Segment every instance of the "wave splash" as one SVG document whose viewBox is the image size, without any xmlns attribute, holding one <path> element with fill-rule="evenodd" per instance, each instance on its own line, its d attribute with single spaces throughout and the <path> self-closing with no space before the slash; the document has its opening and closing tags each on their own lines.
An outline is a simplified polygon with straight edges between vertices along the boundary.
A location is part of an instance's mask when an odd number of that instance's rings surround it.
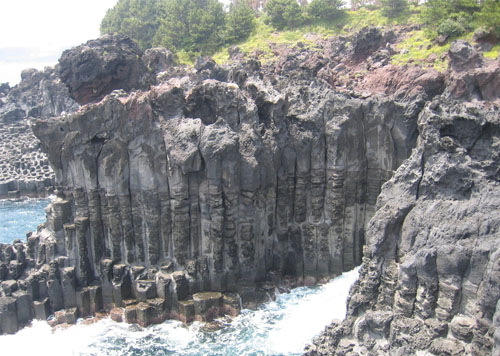
<svg viewBox="0 0 500 356">
<path fill-rule="evenodd" d="M 31 327 L 22 330 L 14 335 L 0 336 L 0 343 L 5 354 L 16 354 L 20 349 L 27 354 L 62 356 L 74 355 L 83 356 L 102 356 L 171 355 L 192 356 L 209 355 L 232 356 L 281 356 L 302 354 L 304 347 L 334 319 L 344 319 L 346 311 L 346 300 L 350 287 L 358 277 L 358 268 L 338 277 L 323 286 L 297 288 L 286 294 L 280 294 L 276 301 L 265 304 L 255 311 L 245 310 L 222 329 L 211 332 L 203 330 L 202 324 L 196 322 L 188 326 L 176 321 L 168 321 L 162 324 L 143 328 L 123 323 L 117 323 L 107 319 L 88 325 L 82 323 L 68 328 L 53 331 L 46 322 L 35 321 Z"/>
</svg>

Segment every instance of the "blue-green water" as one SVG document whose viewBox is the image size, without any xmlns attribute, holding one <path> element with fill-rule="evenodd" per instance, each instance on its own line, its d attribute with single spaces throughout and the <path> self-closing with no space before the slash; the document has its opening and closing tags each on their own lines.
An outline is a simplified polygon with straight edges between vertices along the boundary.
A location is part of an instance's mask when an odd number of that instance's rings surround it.
<svg viewBox="0 0 500 356">
<path fill-rule="evenodd" d="M 44 209 L 49 204 L 49 199 L 27 199 L 16 201 L 8 200 L 0 200 L 0 243 L 11 243 L 16 239 L 25 240 L 27 231 L 36 231 L 38 225 L 44 222 L 46 218 Z"/>
</svg>

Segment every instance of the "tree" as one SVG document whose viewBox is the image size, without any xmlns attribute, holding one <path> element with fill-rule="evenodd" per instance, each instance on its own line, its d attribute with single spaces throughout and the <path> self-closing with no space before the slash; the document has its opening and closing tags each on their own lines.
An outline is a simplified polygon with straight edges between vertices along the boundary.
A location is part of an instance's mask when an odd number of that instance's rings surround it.
<svg viewBox="0 0 500 356">
<path fill-rule="evenodd" d="M 160 25 L 160 19 L 163 15 L 162 1 L 152 0 L 119 0 L 115 6 L 107 11 L 101 23 L 100 30 L 101 34 L 108 34 L 118 33 L 126 35 L 132 38 L 139 46 L 143 50 L 152 46 L 152 40 Z"/>
<path fill-rule="evenodd" d="M 271 0 L 266 4 L 265 10 L 269 18 L 269 21 L 276 29 L 281 30 L 285 28 L 291 28 L 296 27 L 300 25 L 304 22 L 304 18 L 302 14 L 301 9 L 296 0 Z"/>
<path fill-rule="evenodd" d="M 309 4 L 307 10 L 309 16 L 315 19 L 326 20 L 332 20 L 342 15 L 343 13 L 342 7 L 343 5 L 343 0 L 312 0 Z"/>
<path fill-rule="evenodd" d="M 164 16 L 156 33 L 153 40 L 153 44 L 190 52 L 199 52 L 208 54 L 214 51 L 223 44 L 223 35 L 225 28 L 225 14 L 223 10 L 223 5 L 216 0 L 165 0 L 164 5 Z"/>
<path fill-rule="evenodd" d="M 485 0 L 482 8 L 480 13 L 478 13 L 478 19 L 481 25 L 484 25 L 488 30 L 493 32 L 500 39 L 500 1 L 496 0 Z"/>
<path fill-rule="evenodd" d="M 451 19 L 461 24 L 466 29 L 470 29 L 474 13 L 480 10 L 480 4 L 475 0 L 428 0 L 424 5 L 421 14 L 421 18 L 424 24 L 427 27 L 432 30 L 436 30 L 446 19 Z"/>
<path fill-rule="evenodd" d="M 405 11 L 406 11 L 408 7 L 408 3 L 407 0 L 380 0 L 382 12 L 383 15 L 389 18 L 394 18 L 400 15 Z"/>
<path fill-rule="evenodd" d="M 256 19 L 254 10 L 249 6 L 247 2 L 243 0 L 236 3 L 233 2 L 230 7 L 229 11 L 226 16 L 226 43 L 233 43 L 247 38 L 252 32 L 256 26 Z"/>
</svg>

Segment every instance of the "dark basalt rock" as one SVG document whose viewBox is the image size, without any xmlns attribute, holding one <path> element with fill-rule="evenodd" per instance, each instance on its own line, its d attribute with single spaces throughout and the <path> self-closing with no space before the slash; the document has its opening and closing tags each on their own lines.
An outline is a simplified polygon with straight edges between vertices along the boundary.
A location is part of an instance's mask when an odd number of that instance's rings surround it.
<svg viewBox="0 0 500 356">
<path fill-rule="evenodd" d="M 121 40 L 108 37 L 86 45 L 103 67 L 91 73 L 88 81 L 82 80 L 84 72 L 75 72 L 74 89 L 81 84 L 83 100 L 99 100 L 69 115 L 35 121 L 33 128 L 55 171 L 59 195 L 47 211 L 48 221 L 26 244 L 0 246 L 0 275 L 4 281 L 1 322 L 7 333 L 14 331 L 29 317 L 14 310 L 31 298 L 36 318 L 69 307 L 69 320 L 76 310 L 82 317 L 104 310 L 113 310 L 114 319 L 145 325 L 174 317 L 184 321 L 213 319 L 222 313 L 235 313 L 240 308 L 267 300 L 281 280 L 293 285 L 311 285 L 361 265 L 359 281 L 351 289 L 346 320 L 332 324 L 307 350 L 307 355 L 410 355 L 418 353 L 486 355 L 499 349 L 500 246 L 499 241 L 499 155 L 496 148 L 500 133 L 494 80 L 479 81 L 482 72 L 495 73 L 499 65 L 482 59 L 469 70 L 451 67 L 445 75 L 415 67 L 395 68 L 387 64 L 390 37 L 371 30 L 359 35 L 359 53 L 368 56 L 364 63 L 341 53 L 348 46 L 346 38 L 325 44 L 325 53 L 312 53 L 302 45 L 295 49 L 274 48 L 286 57 L 264 66 L 254 59 L 224 67 L 204 57 L 193 68 L 170 66 L 167 53 L 157 50 L 134 63 L 134 49 L 126 44 L 121 55 Z M 92 98 L 88 88 L 97 88 L 102 78 L 109 84 L 117 65 L 108 76 L 102 64 L 112 58 L 124 58 L 128 69 L 148 67 L 149 73 L 129 85 L 121 79 Z M 469 78 L 461 99 L 475 101 L 456 103 L 456 82 Z M 87 58 L 83 46 L 67 55 L 74 64 Z M 365 68 L 367 72 L 350 84 L 352 65 Z M 467 63 L 467 51 L 453 50 L 460 63 Z M 157 83 L 150 88 L 141 86 L 155 73 Z M 379 44 L 367 49 L 362 44 L 375 36 Z M 391 80 L 379 81 L 384 72 L 392 74 Z M 111 56 L 104 53 L 106 45 L 114 48 Z"/>
<path fill-rule="evenodd" d="M 482 57 L 474 48 L 469 42 L 462 40 L 457 40 L 452 43 L 449 50 L 450 65 L 453 70 L 457 71 L 461 71 L 470 70 L 477 67 L 481 65 L 483 60 Z"/>
<path fill-rule="evenodd" d="M 413 355 L 418 351 L 428 350 L 435 355 L 490 355 L 494 346 L 493 336 L 498 327 L 494 322 L 498 310 L 500 271 L 498 264 L 500 225 L 495 217 L 500 213 L 498 181 L 494 177 L 500 158 L 493 145 L 500 135 L 500 123 L 495 111 L 442 102 L 429 104 L 419 117 L 419 141 L 411 156 L 384 186 L 377 202 L 377 211 L 368 226 L 364 260 L 359 280 L 351 291 L 347 321 L 337 327 L 344 327 L 353 320 L 358 327 L 343 336 L 354 341 L 356 347 L 367 348 L 380 354 L 394 354 L 398 348 L 408 346 L 407 354 Z M 356 334 L 357 330 L 381 311 L 394 319 L 389 323 L 394 335 L 392 341 L 380 332 Z M 400 315 L 426 321 L 412 332 L 401 329 L 401 324 L 395 324 Z M 307 355 L 343 354 L 339 342 L 322 353 L 310 350 Z M 446 338 L 448 328 L 454 338 Z M 385 324 L 376 322 L 377 328 Z"/>
<path fill-rule="evenodd" d="M 147 68 L 141 60 L 142 52 L 129 37 L 106 35 L 98 39 L 89 41 L 83 45 L 64 51 L 59 61 L 58 72 L 61 79 L 68 87 L 71 97 L 81 104 L 96 102 L 115 89 L 122 89 L 126 91 L 147 88 L 153 79 L 146 76 Z M 149 60 L 148 65 L 154 64 Z"/>
<path fill-rule="evenodd" d="M 12 88 L 2 84 L 0 99 L 0 198 L 18 198 L 22 196 L 45 196 L 54 187 L 54 174 L 48 163 L 46 155 L 41 151 L 39 141 L 34 137 L 30 127 L 30 119 L 35 118 L 58 116 L 66 112 L 73 112 L 79 107 L 77 103 L 69 97 L 68 90 L 51 68 L 47 68 L 43 71 L 32 69 L 24 70 L 21 75 L 22 79 L 20 83 Z"/>
</svg>

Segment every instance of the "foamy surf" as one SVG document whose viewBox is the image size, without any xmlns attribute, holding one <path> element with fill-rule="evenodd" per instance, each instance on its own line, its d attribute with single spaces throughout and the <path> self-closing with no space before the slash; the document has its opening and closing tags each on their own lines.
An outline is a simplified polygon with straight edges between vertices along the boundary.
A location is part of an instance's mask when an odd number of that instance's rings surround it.
<svg viewBox="0 0 500 356">
<path fill-rule="evenodd" d="M 194 323 L 188 326 L 176 321 L 168 321 L 162 324 L 143 328 L 133 325 L 118 323 L 105 319 L 89 325 L 81 323 L 65 329 L 52 330 L 46 322 L 35 321 L 31 327 L 22 330 L 14 335 L 0 336 L 3 354 L 55 356 L 63 355 L 94 356 L 178 355 L 185 356 L 215 355 L 226 356 L 270 356 L 301 355 L 306 344 L 310 343 L 315 335 L 319 334 L 332 319 L 344 319 L 346 311 L 346 300 L 350 287 L 358 277 L 358 268 L 336 278 L 324 285 L 312 288 L 303 287 L 295 289 L 286 294 L 280 294 L 276 301 L 264 305 L 254 311 L 246 310 L 223 328 L 214 332 L 203 331 L 200 323 Z"/>
</svg>

